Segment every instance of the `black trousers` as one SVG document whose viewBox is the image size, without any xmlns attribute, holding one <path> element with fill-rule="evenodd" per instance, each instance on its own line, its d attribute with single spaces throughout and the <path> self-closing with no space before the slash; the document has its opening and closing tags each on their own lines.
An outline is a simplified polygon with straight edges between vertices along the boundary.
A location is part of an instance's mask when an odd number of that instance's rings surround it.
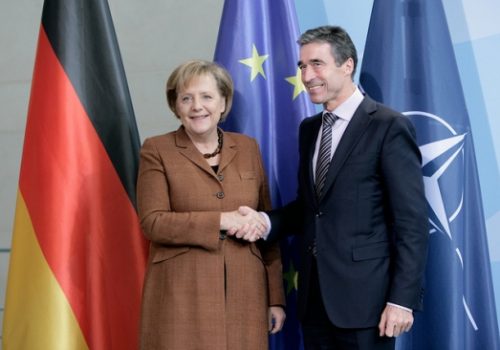
<svg viewBox="0 0 500 350">
<path fill-rule="evenodd" d="M 384 337 L 380 337 L 378 327 L 350 329 L 340 328 L 331 323 L 327 315 L 320 292 L 317 268 L 316 264 L 314 263 L 313 271 L 311 271 L 311 280 L 309 290 L 308 302 L 305 316 L 302 322 L 302 326 L 305 350 L 394 350 L 395 346 L 395 338 Z"/>
</svg>

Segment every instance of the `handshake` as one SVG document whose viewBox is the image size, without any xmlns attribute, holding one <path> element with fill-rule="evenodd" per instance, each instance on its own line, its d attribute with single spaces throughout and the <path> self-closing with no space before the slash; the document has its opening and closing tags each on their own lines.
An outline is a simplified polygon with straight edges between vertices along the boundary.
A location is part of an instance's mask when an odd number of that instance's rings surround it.
<svg viewBox="0 0 500 350">
<path fill-rule="evenodd" d="M 230 212 L 221 212 L 220 229 L 226 231 L 228 236 L 233 236 L 239 239 L 245 240 L 249 242 L 254 242 L 263 237 L 267 232 L 269 228 L 266 220 L 262 214 L 247 206 L 241 206 L 237 210 Z"/>
</svg>

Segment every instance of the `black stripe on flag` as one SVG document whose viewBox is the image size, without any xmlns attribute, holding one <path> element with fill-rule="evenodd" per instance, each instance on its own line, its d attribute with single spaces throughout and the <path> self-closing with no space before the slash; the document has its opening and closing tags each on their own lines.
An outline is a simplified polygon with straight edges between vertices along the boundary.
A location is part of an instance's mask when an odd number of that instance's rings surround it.
<svg viewBox="0 0 500 350">
<path fill-rule="evenodd" d="M 140 144 L 140 140 L 117 40 L 107 0 L 46 0 L 43 7 L 42 24 L 51 44 L 65 71 L 71 81 L 113 164 L 133 204 L 136 205 L 135 192 Z"/>
</svg>

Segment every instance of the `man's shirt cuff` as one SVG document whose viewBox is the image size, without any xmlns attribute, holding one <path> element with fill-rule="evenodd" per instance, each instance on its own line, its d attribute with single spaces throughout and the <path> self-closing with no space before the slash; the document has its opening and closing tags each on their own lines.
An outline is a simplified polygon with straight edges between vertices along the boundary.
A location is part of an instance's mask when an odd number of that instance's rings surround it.
<svg viewBox="0 0 500 350">
<path fill-rule="evenodd" d="M 387 302 L 387 305 L 389 305 L 405 310 L 411 313 L 413 312 L 413 310 L 409 308 L 396 304 L 389 302 Z"/>
<path fill-rule="evenodd" d="M 263 218 L 266 221 L 267 229 L 266 231 L 261 238 L 261 239 L 266 240 L 271 230 L 271 222 L 269 217 L 266 212 L 259 211 L 259 213 Z"/>
</svg>

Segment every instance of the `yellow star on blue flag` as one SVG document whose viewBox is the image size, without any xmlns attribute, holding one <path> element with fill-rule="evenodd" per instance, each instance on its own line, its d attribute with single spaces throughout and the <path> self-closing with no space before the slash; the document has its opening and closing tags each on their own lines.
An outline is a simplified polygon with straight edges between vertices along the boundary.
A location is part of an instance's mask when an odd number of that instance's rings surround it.
<svg viewBox="0 0 500 350">
<path fill-rule="evenodd" d="M 298 273 L 295 269 L 291 260 L 290 262 L 290 266 L 288 271 L 283 274 L 283 278 L 287 283 L 287 296 L 293 290 L 297 291 L 298 287 Z"/>
<path fill-rule="evenodd" d="M 301 93 L 306 91 L 304 84 L 302 83 L 301 76 L 301 70 L 297 67 L 296 75 L 285 78 L 285 80 L 294 86 L 293 101 Z"/>
<path fill-rule="evenodd" d="M 251 68 L 251 81 L 253 81 L 258 74 L 262 75 L 263 78 L 266 79 L 265 72 L 264 74 L 263 64 L 267 59 L 269 55 L 259 55 L 259 54 L 254 44 L 253 43 L 252 48 L 252 56 L 248 58 L 239 60 L 239 62 L 248 66 Z"/>
</svg>

